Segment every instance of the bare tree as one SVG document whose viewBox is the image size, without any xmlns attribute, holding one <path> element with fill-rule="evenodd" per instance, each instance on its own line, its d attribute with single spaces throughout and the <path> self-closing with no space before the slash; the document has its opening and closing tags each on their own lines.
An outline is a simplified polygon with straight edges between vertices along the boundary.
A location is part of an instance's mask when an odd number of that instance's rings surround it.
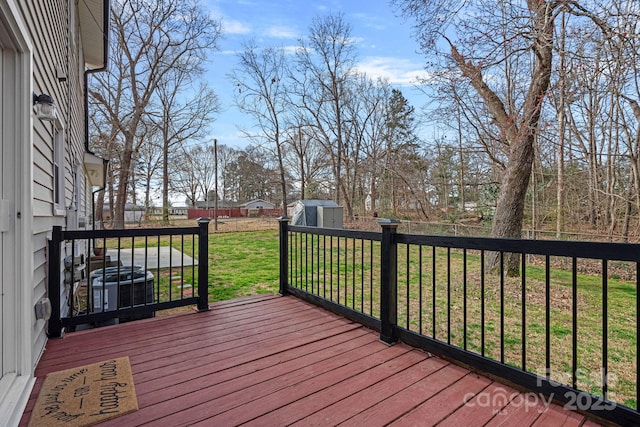
<svg viewBox="0 0 640 427">
<path fill-rule="evenodd" d="M 234 159 L 227 164 L 223 172 L 225 189 L 226 196 L 235 201 L 247 201 L 255 199 L 276 200 L 278 193 L 279 181 L 278 177 L 279 173 L 276 168 L 271 168 L 268 159 L 269 153 L 259 147 L 249 146 L 247 149 L 238 151 Z"/>
<path fill-rule="evenodd" d="M 279 168 L 280 186 L 282 201 L 282 208 L 286 209 L 287 199 L 287 185 L 284 161 L 283 138 L 282 138 L 287 102 L 285 77 L 287 73 L 284 49 L 270 47 L 258 49 L 253 41 L 245 44 L 244 51 L 238 54 L 239 65 L 233 72 L 231 78 L 236 89 L 235 96 L 237 106 L 253 118 L 257 133 L 248 129 L 244 130 L 248 137 L 262 147 L 273 150 Z"/>
<path fill-rule="evenodd" d="M 171 168 L 171 190 L 176 193 L 184 195 L 191 206 L 195 206 L 195 203 L 200 197 L 207 198 L 209 191 L 214 188 L 215 179 L 214 172 L 215 167 L 213 146 L 204 144 L 188 147 L 181 147 L 170 160 Z"/>
<path fill-rule="evenodd" d="M 606 27 L 601 19 L 573 0 L 556 2 L 533 0 L 509 2 L 495 2 L 473 1 L 461 5 L 454 1 L 428 2 L 416 0 L 395 0 L 405 15 L 415 18 L 418 38 L 426 54 L 437 52 L 441 40 L 447 41 L 450 52 L 438 52 L 464 77 L 479 96 L 490 115 L 492 124 L 495 128 L 494 138 L 504 146 L 507 157 L 491 232 L 494 237 L 521 238 L 526 196 L 531 174 L 535 151 L 534 146 L 540 127 L 540 118 L 550 84 L 553 61 L 555 22 L 560 11 L 587 17 L 600 28 Z M 517 255 L 508 258 L 508 274 L 517 275 L 519 268 Z M 495 267 L 499 259 L 497 254 L 487 260 L 490 267 Z M 491 80 L 490 75 L 502 75 L 502 79 Z"/>
<path fill-rule="evenodd" d="M 106 221 L 103 216 L 105 196 L 108 196 L 110 209 L 112 218 L 115 199 L 115 175 L 120 169 L 120 162 L 119 155 L 122 151 L 122 124 L 119 118 L 125 114 L 121 111 L 129 111 L 131 107 L 130 99 L 126 95 L 128 88 L 127 82 L 119 77 L 125 73 L 127 68 L 124 51 L 119 44 L 113 44 L 110 49 L 110 65 L 107 73 L 94 74 L 94 85 L 89 91 L 90 95 L 89 100 L 90 107 L 89 112 L 90 129 L 91 133 L 90 140 L 91 149 L 105 159 L 109 160 L 106 179 L 105 188 L 99 191 L 95 201 L 94 214 L 95 221 L 102 225 Z M 99 90 L 100 94 L 97 98 L 95 90 Z"/>
<path fill-rule="evenodd" d="M 219 199 L 223 201 L 230 200 L 230 193 L 232 185 L 232 170 L 237 158 L 240 154 L 239 150 L 233 148 L 223 144 L 218 144 L 218 174 L 219 178 L 218 183 L 217 194 L 220 194 Z"/>
<path fill-rule="evenodd" d="M 387 130 L 386 115 L 391 89 L 388 82 L 380 80 L 374 81 L 363 74 L 358 73 L 353 76 L 346 88 L 350 95 L 345 98 L 344 108 L 345 112 L 345 150 L 343 175 L 349 203 L 355 211 L 357 205 L 364 206 L 365 199 L 370 187 L 371 178 L 375 179 L 375 172 L 368 170 L 370 166 L 378 166 L 367 161 L 367 152 L 379 152 L 380 150 L 374 147 L 384 147 Z"/>
<path fill-rule="evenodd" d="M 208 50 L 215 47 L 221 30 L 220 23 L 215 21 L 202 11 L 198 0 L 165 0 L 161 2 L 146 0 L 117 0 L 112 3 L 111 41 L 116 46 L 109 61 L 112 65 L 108 73 L 96 74 L 89 92 L 95 102 L 101 104 L 113 127 L 117 128 L 123 142 L 118 155 L 120 162 L 115 204 L 111 206 L 113 217 L 113 226 L 119 228 L 124 227 L 124 211 L 129 183 L 132 155 L 144 141 L 137 139 L 138 129 L 161 82 L 178 67 L 184 65 L 188 59 L 205 58 Z M 113 104 L 114 98 L 119 103 Z"/>
<path fill-rule="evenodd" d="M 326 180 L 328 165 L 326 154 L 321 144 L 314 137 L 313 127 L 305 123 L 303 117 L 297 117 L 295 123 L 290 123 L 285 135 L 285 139 L 286 147 L 291 149 L 285 150 L 285 165 L 287 170 L 291 171 L 294 180 L 298 181 L 300 190 L 299 199 L 312 198 L 321 198 L 321 194 L 318 190 L 320 186 L 319 182 Z"/>
<path fill-rule="evenodd" d="M 143 133 L 142 139 L 146 142 L 140 145 L 135 155 L 135 162 L 136 166 L 133 174 L 137 177 L 136 181 L 141 183 L 143 190 L 145 211 L 148 212 L 151 206 L 151 195 L 153 191 L 153 186 L 157 183 L 162 164 L 161 161 L 163 154 L 162 145 L 157 127 L 145 122 L 144 129 L 148 130 Z M 133 192 L 138 190 L 132 185 Z"/>
<path fill-rule="evenodd" d="M 411 164 L 414 160 L 418 141 L 416 134 L 414 109 L 399 90 L 393 89 L 388 96 L 385 106 L 383 134 L 383 150 L 381 159 L 384 169 L 380 175 L 385 178 L 381 181 L 382 191 L 387 201 L 387 206 L 391 207 L 395 218 L 397 215 L 397 200 L 398 194 L 395 182 L 402 182 L 406 184 L 413 181 L 409 177 L 413 168 L 407 168 L 407 164 Z M 413 194 L 423 191 L 425 187 L 421 186 L 410 191 Z M 426 211 L 421 209 L 426 219 Z M 376 193 L 375 188 L 372 193 Z"/>
<path fill-rule="evenodd" d="M 351 28 L 342 15 L 329 15 L 314 19 L 307 38 L 300 40 L 300 46 L 296 55 L 296 73 L 292 77 L 297 107 L 305 111 L 308 123 L 314 126 L 316 138 L 322 144 L 330 158 L 336 187 L 335 199 L 339 203 L 343 198 L 347 216 L 352 216 L 353 211 L 347 188 L 343 178 L 346 144 L 345 128 L 347 124 L 345 104 L 348 93 L 347 87 L 354 72 L 355 50 L 351 34 Z"/>
<path fill-rule="evenodd" d="M 558 83 L 556 107 L 557 114 L 558 128 L 557 169 L 557 179 L 556 204 L 557 208 L 556 231 L 556 237 L 559 238 L 565 227 L 565 187 L 564 183 L 565 173 L 565 146 L 566 126 L 567 122 L 566 118 L 567 98 L 567 73 L 561 72 L 558 77 Z M 561 16 L 561 23 L 558 36 L 559 40 L 559 70 L 566 70 L 566 37 L 567 23 L 564 11 Z"/>
<path fill-rule="evenodd" d="M 186 142 L 198 140 L 204 137 L 212 120 L 212 114 L 219 110 L 219 104 L 216 95 L 206 85 L 201 84 L 192 97 L 184 99 L 183 90 L 188 89 L 191 79 L 198 74 L 198 69 L 194 69 L 195 61 L 187 59 L 188 65 L 176 67 L 171 72 L 166 74 L 167 78 L 159 82 L 156 95 L 161 106 L 159 110 L 149 113 L 159 130 L 161 136 L 163 157 L 161 162 L 162 168 L 162 195 L 163 209 L 162 220 L 166 223 L 169 219 L 169 172 L 170 168 L 169 152 L 174 150 Z"/>
</svg>

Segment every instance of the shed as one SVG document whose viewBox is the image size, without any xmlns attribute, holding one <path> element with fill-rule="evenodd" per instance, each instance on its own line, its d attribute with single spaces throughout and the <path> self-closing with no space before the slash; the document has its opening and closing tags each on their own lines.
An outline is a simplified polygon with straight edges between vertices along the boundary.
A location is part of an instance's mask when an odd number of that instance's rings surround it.
<svg viewBox="0 0 640 427">
<path fill-rule="evenodd" d="M 291 223 L 293 225 L 312 226 L 316 226 L 332 228 L 343 228 L 343 208 L 333 201 L 329 200 L 300 200 L 295 203 Z"/>
</svg>

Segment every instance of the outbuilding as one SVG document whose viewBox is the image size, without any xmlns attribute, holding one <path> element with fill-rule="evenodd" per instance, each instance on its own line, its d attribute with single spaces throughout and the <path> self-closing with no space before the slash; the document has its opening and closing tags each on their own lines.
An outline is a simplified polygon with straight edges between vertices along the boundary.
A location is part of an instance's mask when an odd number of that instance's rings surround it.
<svg viewBox="0 0 640 427">
<path fill-rule="evenodd" d="M 343 207 L 331 200 L 299 200 L 294 204 L 291 225 L 312 226 L 330 228 L 343 228 Z"/>
</svg>

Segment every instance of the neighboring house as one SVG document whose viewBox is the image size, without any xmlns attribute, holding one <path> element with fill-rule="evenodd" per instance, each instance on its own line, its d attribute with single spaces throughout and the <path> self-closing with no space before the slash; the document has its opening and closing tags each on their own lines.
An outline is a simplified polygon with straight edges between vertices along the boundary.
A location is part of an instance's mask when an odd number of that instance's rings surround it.
<svg viewBox="0 0 640 427">
<path fill-rule="evenodd" d="M 172 215 L 186 216 L 188 212 L 188 207 L 186 206 L 173 206 L 169 208 L 169 213 Z"/>
<path fill-rule="evenodd" d="M 275 209 L 276 207 L 273 203 L 266 201 L 262 199 L 255 199 L 250 201 L 244 202 L 235 202 L 223 200 L 218 201 L 218 208 L 223 209 Z M 214 207 L 216 201 L 196 201 L 195 207 L 199 209 L 209 209 Z"/>
<path fill-rule="evenodd" d="M 128 224 L 135 223 L 139 223 L 143 220 L 146 213 L 144 207 L 136 205 L 132 203 L 126 203 L 124 209 L 124 222 Z M 105 203 L 103 206 L 103 217 L 106 222 L 110 221 L 112 217 L 109 203 Z"/>
<path fill-rule="evenodd" d="M 34 383 L 34 369 L 45 347 L 48 296 L 47 283 L 47 242 L 55 225 L 71 228 L 84 227 L 91 216 L 92 190 L 104 185 L 104 161 L 88 151 L 85 133 L 86 116 L 85 83 L 89 73 L 102 70 L 106 64 L 109 0 L 0 0 L 0 115 L 2 135 L 0 142 L 0 345 L 0 424 L 12 426 L 18 424 Z M 50 100 L 55 102 L 56 111 L 51 110 Z M 63 248 L 63 256 L 70 248 Z"/>
<path fill-rule="evenodd" d="M 252 210 L 259 209 L 265 209 L 269 210 L 277 208 L 273 203 L 260 199 L 256 199 L 250 201 L 239 204 L 238 207 L 242 209 Z"/>
<path fill-rule="evenodd" d="M 186 215 L 189 210 L 189 206 L 169 206 L 169 215 Z M 151 215 L 162 215 L 162 206 L 152 206 L 150 209 Z"/>
<path fill-rule="evenodd" d="M 186 216 L 188 212 L 189 207 L 185 206 L 170 206 L 169 209 L 169 214 L 172 215 Z M 150 208 L 150 214 L 155 215 L 162 215 L 163 211 L 162 207 L 155 206 Z"/>
<path fill-rule="evenodd" d="M 277 216 L 282 214 L 281 210 L 277 208 L 273 203 L 260 199 L 256 199 L 246 202 L 218 201 L 218 218 L 231 218 L 255 216 Z M 215 201 L 197 201 L 194 207 L 188 209 L 188 219 L 195 219 L 201 217 L 207 217 L 214 218 Z"/>
<path fill-rule="evenodd" d="M 209 200 L 207 201 L 196 201 L 195 205 L 194 207 L 198 209 L 211 209 L 215 207 L 215 200 Z M 234 202 L 223 200 L 218 200 L 218 208 L 231 209 L 235 208 L 239 205 Z"/>
</svg>

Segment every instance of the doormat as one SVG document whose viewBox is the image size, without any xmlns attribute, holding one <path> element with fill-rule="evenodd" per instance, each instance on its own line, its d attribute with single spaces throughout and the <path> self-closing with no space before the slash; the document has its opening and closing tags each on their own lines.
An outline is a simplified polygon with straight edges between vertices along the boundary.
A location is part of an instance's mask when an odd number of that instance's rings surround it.
<svg viewBox="0 0 640 427">
<path fill-rule="evenodd" d="M 44 382 L 30 417 L 29 427 L 82 427 L 89 426 L 138 410 L 138 404 L 131 369 L 128 357 L 122 357 L 48 374 Z"/>
</svg>

